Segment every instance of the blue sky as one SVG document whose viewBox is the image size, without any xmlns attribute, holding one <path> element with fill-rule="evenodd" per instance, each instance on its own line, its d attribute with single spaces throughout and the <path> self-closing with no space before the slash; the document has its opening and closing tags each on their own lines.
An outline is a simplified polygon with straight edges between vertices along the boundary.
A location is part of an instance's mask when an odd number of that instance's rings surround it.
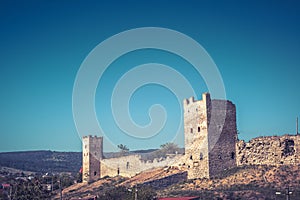
<svg viewBox="0 0 300 200">
<path fill-rule="evenodd" d="M 46 149 L 61 151 L 80 151 L 82 145 L 73 120 L 72 109 L 72 90 L 78 69 L 88 53 L 101 42 L 111 36 L 129 29 L 141 27 L 162 27 L 172 29 L 186 34 L 202 45 L 210 55 L 218 67 L 224 82 L 227 98 L 236 104 L 237 110 L 239 137 L 247 140 L 256 136 L 290 133 L 295 133 L 295 118 L 300 115 L 300 94 L 299 90 L 300 64 L 300 4 L 296 1 L 155 1 L 0 1 L 0 89 L 1 93 L 0 104 L 0 151 L 12 151 Z M 140 124 L 147 124 L 147 110 L 150 104 L 160 102 L 166 106 L 166 111 L 178 108 L 171 93 L 166 89 L 153 84 L 142 88 L 134 94 L 130 109 L 134 120 Z M 116 61 L 122 65 L 132 58 L 139 64 L 153 60 L 164 63 L 176 68 L 190 80 L 198 95 L 206 90 L 203 80 L 188 69 L 180 69 L 178 62 L 184 64 L 180 57 L 157 51 L 144 51 L 133 54 Z M 170 139 L 169 135 L 149 142 L 145 141 L 138 144 L 129 137 L 121 137 L 110 124 L 109 110 L 97 113 L 99 120 L 103 121 L 115 143 L 125 143 L 132 149 L 157 147 Z M 103 101 L 109 97 L 109 93 L 102 99 L 102 92 L 112 87 L 113 80 L 98 86 L 96 97 L 96 107 L 98 112 L 105 105 Z M 107 71 L 104 81 L 123 71 L 112 65 Z M 176 114 L 168 114 L 176 117 L 167 123 L 166 132 L 172 132 L 178 121 Z"/>
</svg>

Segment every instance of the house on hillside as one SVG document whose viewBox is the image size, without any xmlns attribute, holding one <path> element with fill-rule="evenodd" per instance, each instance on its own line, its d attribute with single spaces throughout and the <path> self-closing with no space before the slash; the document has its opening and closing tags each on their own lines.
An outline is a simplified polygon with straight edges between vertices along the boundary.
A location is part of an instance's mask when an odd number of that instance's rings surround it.
<svg viewBox="0 0 300 200">
<path fill-rule="evenodd" d="M 11 186 L 10 184 L 0 184 L 0 194 L 3 195 L 7 196 L 9 193 Z"/>
</svg>

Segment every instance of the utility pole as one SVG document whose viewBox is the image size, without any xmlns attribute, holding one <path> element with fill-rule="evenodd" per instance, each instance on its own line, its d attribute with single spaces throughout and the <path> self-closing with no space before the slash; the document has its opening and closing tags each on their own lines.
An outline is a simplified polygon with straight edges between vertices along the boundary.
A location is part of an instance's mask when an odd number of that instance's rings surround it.
<svg viewBox="0 0 300 200">
<path fill-rule="evenodd" d="M 292 192 L 290 187 L 288 185 L 285 189 L 285 193 L 279 192 L 278 191 L 274 194 L 279 195 L 285 195 L 286 196 L 286 200 L 290 200 L 290 194 L 291 196 L 293 192 Z"/>
<path fill-rule="evenodd" d="M 135 190 L 134 188 L 130 189 L 132 188 L 128 189 L 128 191 L 133 192 L 134 192 L 134 200 L 137 200 L 138 196 L 137 192 L 138 194 L 138 188 L 136 184 L 135 186 Z"/>
<path fill-rule="evenodd" d="M 51 186 L 51 193 L 53 193 L 53 175 L 52 173 Z"/>
<path fill-rule="evenodd" d="M 138 191 L 137 186 L 136 184 L 135 193 L 135 200 L 137 200 L 138 195 Z"/>
<path fill-rule="evenodd" d="M 298 135 L 299 134 L 298 129 L 298 116 L 296 119 L 296 135 Z"/>
<path fill-rule="evenodd" d="M 60 200 L 62 200 L 62 189 L 61 176 L 59 174 L 59 181 L 60 195 Z"/>
<path fill-rule="evenodd" d="M 9 200 L 12 200 L 12 184 L 10 187 L 9 198 Z"/>
<path fill-rule="evenodd" d="M 286 200 L 290 200 L 290 195 L 293 193 L 291 192 L 289 187 L 286 187 L 286 191 L 285 196 L 286 194 Z"/>
</svg>

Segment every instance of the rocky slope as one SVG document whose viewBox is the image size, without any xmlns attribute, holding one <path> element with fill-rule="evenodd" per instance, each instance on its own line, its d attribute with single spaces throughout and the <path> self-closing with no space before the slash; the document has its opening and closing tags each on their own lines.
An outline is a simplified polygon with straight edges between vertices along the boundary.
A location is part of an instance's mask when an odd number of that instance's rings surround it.
<svg viewBox="0 0 300 200">
<path fill-rule="evenodd" d="M 286 199 L 285 195 L 275 195 L 275 192 L 279 192 L 284 193 L 287 185 L 292 192 L 290 199 L 300 200 L 300 166 L 285 166 L 244 166 L 235 168 L 224 172 L 221 177 L 210 179 L 197 179 L 184 181 L 170 186 L 166 188 L 162 188 L 156 191 L 159 197 L 182 196 L 199 196 L 203 199 L 262 199 Z M 73 197 L 84 197 L 90 195 L 96 195 L 114 187 L 122 186 L 131 187 L 137 184 L 141 185 L 143 183 L 155 180 L 161 180 L 176 174 L 183 173 L 179 170 L 170 168 L 149 170 L 129 179 L 119 177 L 111 178 L 104 178 L 89 185 L 80 183 L 64 189 L 63 194 L 67 200 Z"/>
<path fill-rule="evenodd" d="M 284 199 L 286 195 L 275 195 L 276 192 L 285 193 L 285 188 L 288 187 L 292 190 L 291 199 L 296 199 L 300 200 L 300 167 L 292 165 L 288 166 L 246 166 L 238 167 L 228 171 L 224 171 L 222 177 L 211 179 L 199 179 L 186 181 L 186 183 L 174 185 L 158 193 L 162 196 L 193 195 L 202 197 L 204 199 L 261 199 Z"/>
</svg>

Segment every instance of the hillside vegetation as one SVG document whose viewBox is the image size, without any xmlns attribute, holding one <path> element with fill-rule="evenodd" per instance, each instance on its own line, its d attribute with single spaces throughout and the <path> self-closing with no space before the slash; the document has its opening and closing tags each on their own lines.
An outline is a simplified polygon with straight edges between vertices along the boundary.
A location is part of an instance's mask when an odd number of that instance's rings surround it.
<svg viewBox="0 0 300 200">
<path fill-rule="evenodd" d="M 54 173 L 65 172 L 78 172 L 82 164 L 82 152 L 66 152 L 44 151 L 25 151 L 23 152 L 14 152 L 0 153 L 0 166 L 5 167 L 13 168 L 21 170 L 42 173 L 50 172 Z"/>
<path fill-rule="evenodd" d="M 224 199 L 231 200 L 268 200 L 275 199 L 280 200 L 286 199 L 285 192 L 285 188 L 288 187 L 292 193 L 289 198 L 292 200 L 300 200 L 300 166 L 242 166 L 224 172 L 220 177 L 212 179 L 203 179 L 187 180 L 155 191 L 157 197 L 197 196 L 200 196 L 201 199 L 218 200 Z M 72 186 L 68 188 L 64 189 L 63 193 L 66 199 L 91 196 L 102 195 L 108 193 L 112 196 L 120 192 L 124 187 L 131 188 L 138 183 L 139 191 L 143 190 L 143 182 L 163 178 L 172 174 L 181 172 L 179 170 L 171 169 L 167 171 L 164 169 L 154 169 L 141 173 L 136 176 L 129 179 L 120 177 L 111 178 L 109 177 L 103 178 L 89 185 L 81 183 Z M 276 195 L 275 192 L 281 192 L 281 195 Z"/>
<path fill-rule="evenodd" d="M 189 180 L 183 183 L 177 184 L 158 192 L 162 196 L 199 196 L 205 199 L 254 199 L 264 200 L 267 199 L 276 199 L 278 200 L 286 198 L 285 194 L 285 190 L 288 186 L 292 193 L 289 199 L 300 200 L 300 166 L 287 165 L 277 166 L 265 166 L 241 166 L 224 172 L 220 177 L 212 179 L 201 179 Z M 275 195 L 276 192 L 281 192 L 281 195 Z"/>
</svg>

